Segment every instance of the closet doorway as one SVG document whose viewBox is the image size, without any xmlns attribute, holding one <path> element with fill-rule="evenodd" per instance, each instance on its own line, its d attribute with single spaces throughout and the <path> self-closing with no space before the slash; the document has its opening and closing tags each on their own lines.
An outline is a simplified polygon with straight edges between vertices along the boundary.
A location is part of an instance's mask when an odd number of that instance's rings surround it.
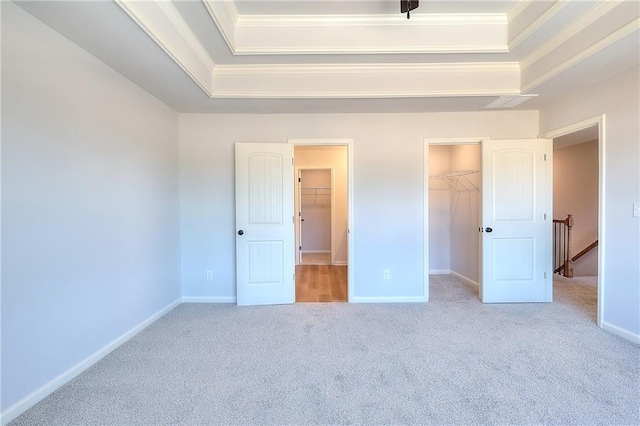
<svg viewBox="0 0 640 426">
<path fill-rule="evenodd" d="M 481 147 L 479 143 L 456 143 L 454 144 L 432 144 L 428 146 L 428 213 L 429 299 L 433 301 L 479 299 L 480 265 L 480 234 L 478 230 L 480 226 L 480 175 Z"/>
<path fill-rule="evenodd" d="M 349 300 L 349 232 L 350 208 L 348 145 L 316 145 L 295 143 L 294 150 L 295 180 L 294 184 L 296 264 L 295 282 L 296 292 L 296 302 L 345 302 Z"/>
</svg>

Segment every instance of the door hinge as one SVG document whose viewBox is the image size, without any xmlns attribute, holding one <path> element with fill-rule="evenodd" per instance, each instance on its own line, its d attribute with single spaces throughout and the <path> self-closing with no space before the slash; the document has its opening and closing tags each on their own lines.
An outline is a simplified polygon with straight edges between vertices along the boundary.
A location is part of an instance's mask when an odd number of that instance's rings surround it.
<svg viewBox="0 0 640 426">
<path fill-rule="evenodd" d="M 295 223 L 295 216 L 296 215 L 292 216 L 292 223 L 296 224 Z"/>
<path fill-rule="evenodd" d="M 543 276 L 545 280 L 547 277 L 547 276 L 546 272 L 543 272 Z"/>
<path fill-rule="evenodd" d="M 295 272 L 293 275 L 293 280 L 295 283 Z"/>
<path fill-rule="evenodd" d="M 299 176 L 298 180 L 299 184 L 301 182 L 301 178 Z"/>
<path fill-rule="evenodd" d="M 544 154 L 543 157 L 544 161 L 547 161 L 547 154 Z"/>
<path fill-rule="evenodd" d="M 292 158 L 292 165 L 296 164 L 294 162 L 294 158 Z"/>
<path fill-rule="evenodd" d="M 547 214 L 545 212 L 544 216 L 544 220 L 548 219 L 547 218 Z"/>
</svg>

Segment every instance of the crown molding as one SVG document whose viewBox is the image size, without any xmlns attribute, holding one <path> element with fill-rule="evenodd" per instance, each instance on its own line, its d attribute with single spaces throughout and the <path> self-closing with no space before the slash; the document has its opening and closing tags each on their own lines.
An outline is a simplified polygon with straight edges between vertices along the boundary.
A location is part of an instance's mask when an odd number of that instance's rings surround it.
<svg viewBox="0 0 640 426">
<path fill-rule="evenodd" d="M 510 10 L 507 13 L 507 18 L 510 23 L 517 19 L 520 15 L 522 13 L 531 5 L 534 0 L 519 0 L 517 4 Z"/>
<path fill-rule="evenodd" d="M 522 60 L 520 64 L 522 70 L 526 69 L 543 57 L 547 55 L 574 36 L 586 29 L 592 24 L 623 2 L 623 0 L 607 0 L 609 1 L 599 3 L 591 10 L 554 37 L 538 49 Z"/>
<path fill-rule="evenodd" d="M 364 64 L 300 65 L 220 65 L 216 67 L 213 77 L 217 90 L 214 97 L 227 98 L 373 98 L 420 97 L 496 96 L 520 94 L 520 71 L 517 63 L 481 63 L 477 64 L 463 63 L 451 63 L 447 64 Z"/>
<path fill-rule="evenodd" d="M 275 27 L 320 26 L 318 27 L 390 26 L 402 25 L 406 26 L 443 25 L 457 25 L 480 24 L 492 25 L 508 23 L 507 15 L 503 13 L 483 13 L 471 14 L 450 13 L 446 14 L 432 14 L 414 15 L 411 20 L 407 20 L 404 15 L 397 14 L 375 15 L 359 15 L 355 14 L 347 15 L 255 15 L 239 15 L 237 22 L 237 27 L 258 27 L 262 26 Z"/>
<path fill-rule="evenodd" d="M 158 46 L 170 56 L 208 96 L 213 96 L 212 80 L 211 76 L 215 67 L 214 62 L 200 43 L 175 7 L 169 2 L 154 1 L 144 2 L 129 0 L 114 0 L 116 4 L 154 40 Z"/>
<path fill-rule="evenodd" d="M 554 4 L 541 15 L 508 42 L 508 47 L 510 51 L 514 50 L 518 46 L 537 31 L 553 17 L 572 0 L 557 0 L 555 4 Z M 524 11 L 520 11 L 520 14 Z"/>
<path fill-rule="evenodd" d="M 302 48 L 296 47 L 258 47 L 238 48 L 234 51 L 234 55 L 241 56 L 258 55 L 262 56 L 267 55 L 298 55 L 321 54 L 334 54 L 339 55 L 343 54 L 364 55 L 387 54 L 423 54 L 436 53 L 440 54 L 469 53 L 508 53 L 508 47 L 505 43 L 504 45 L 494 45 L 472 46 L 458 45 L 449 47 L 428 45 L 422 46 L 399 46 L 391 48 L 369 47 L 350 47 L 338 46 L 306 47 Z"/>
<path fill-rule="evenodd" d="M 522 94 L 530 91 L 556 76 L 562 72 L 574 66 L 580 62 L 597 53 L 632 33 L 640 30 L 640 18 L 638 18 L 579 53 L 575 55 L 529 82 L 523 85 L 522 90 Z"/>
<path fill-rule="evenodd" d="M 233 1 L 205 0 L 201 0 L 213 21 L 218 28 L 226 43 L 232 53 L 236 51 L 235 34 L 235 29 L 240 16 Z"/>
<path fill-rule="evenodd" d="M 366 73 L 370 74 L 391 73 L 459 73 L 502 72 L 519 73 L 520 69 L 518 62 L 503 62 L 499 63 L 487 62 L 477 62 L 473 63 L 411 63 L 399 64 L 395 63 L 361 64 L 254 64 L 232 65 L 217 65 L 214 71 L 214 75 L 263 75 L 268 74 L 272 75 L 283 74 L 333 74 Z"/>
</svg>

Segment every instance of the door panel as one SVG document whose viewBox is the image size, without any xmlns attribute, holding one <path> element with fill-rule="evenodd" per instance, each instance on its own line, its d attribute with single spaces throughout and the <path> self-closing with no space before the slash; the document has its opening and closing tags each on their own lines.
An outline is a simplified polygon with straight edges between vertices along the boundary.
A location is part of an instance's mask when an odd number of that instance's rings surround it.
<svg viewBox="0 0 640 426">
<path fill-rule="evenodd" d="M 482 257 L 482 273 L 481 298 L 484 303 L 535 302 L 551 301 L 552 280 L 549 249 L 549 237 L 551 233 L 551 191 L 546 158 L 551 142 L 547 140 L 487 140 L 482 143 L 482 186 L 483 192 L 481 253 Z"/>
<path fill-rule="evenodd" d="M 236 249 L 237 301 L 238 305 L 253 305 L 293 303 L 295 299 L 294 268 L 293 182 L 292 147 L 287 144 L 257 143 L 236 143 Z"/>
</svg>

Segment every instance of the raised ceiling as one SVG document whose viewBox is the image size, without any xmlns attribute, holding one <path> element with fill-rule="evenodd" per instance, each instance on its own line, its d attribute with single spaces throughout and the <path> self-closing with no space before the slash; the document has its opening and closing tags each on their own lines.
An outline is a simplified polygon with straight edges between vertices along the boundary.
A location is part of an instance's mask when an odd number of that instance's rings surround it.
<svg viewBox="0 0 640 426">
<path fill-rule="evenodd" d="M 399 12 L 399 0 L 346 1 L 304 0 L 271 1 L 165 0 L 154 1 L 120 0 L 113 2 L 22 2 L 18 4 L 180 112 L 411 112 L 533 107 L 545 99 L 586 85 L 639 64 L 640 4 L 637 0 L 475 1 L 422 1 L 409 20 Z"/>
</svg>

